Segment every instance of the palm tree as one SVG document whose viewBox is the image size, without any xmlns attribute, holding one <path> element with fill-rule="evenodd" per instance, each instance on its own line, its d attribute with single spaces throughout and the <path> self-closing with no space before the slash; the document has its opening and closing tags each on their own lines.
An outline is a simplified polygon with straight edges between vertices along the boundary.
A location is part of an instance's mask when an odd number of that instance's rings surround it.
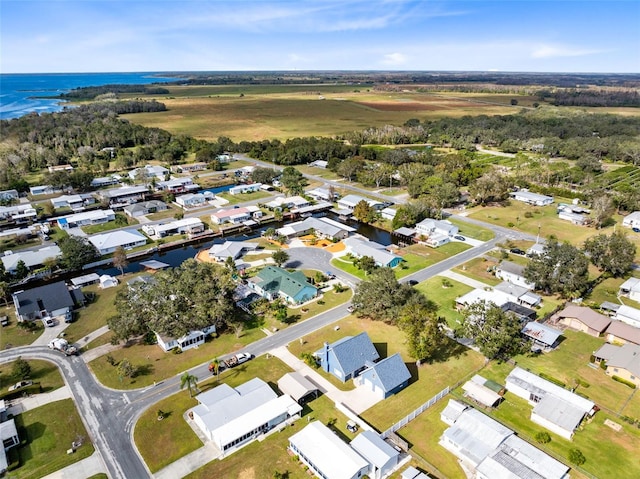
<svg viewBox="0 0 640 479">
<path fill-rule="evenodd" d="M 191 374 L 187 371 L 181 376 L 181 380 L 180 389 L 182 390 L 186 385 L 188 388 L 191 397 L 193 397 L 193 391 L 197 389 L 197 377 Z"/>
<path fill-rule="evenodd" d="M 219 358 L 214 358 L 211 362 L 209 366 L 210 371 L 212 371 L 216 376 L 217 381 L 219 381 L 219 375 L 221 362 Z"/>
</svg>

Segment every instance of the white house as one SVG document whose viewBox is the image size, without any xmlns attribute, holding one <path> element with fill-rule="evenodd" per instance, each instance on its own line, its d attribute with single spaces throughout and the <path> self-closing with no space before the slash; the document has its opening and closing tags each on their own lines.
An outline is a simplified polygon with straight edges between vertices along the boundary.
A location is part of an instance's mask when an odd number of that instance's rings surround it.
<svg viewBox="0 0 640 479">
<path fill-rule="evenodd" d="M 43 266 L 47 261 L 52 259 L 57 260 L 61 255 L 61 249 L 56 245 L 52 245 L 36 250 L 28 250 L 20 251 L 10 254 L 6 254 L 0 257 L 6 271 L 10 273 L 15 273 L 19 262 L 22 261 L 29 270 Z"/>
<path fill-rule="evenodd" d="M 622 225 L 629 228 L 635 228 L 640 227 L 640 211 L 634 211 L 628 215 L 623 218 Z"/>
<path fill-rule="evenodd" d="M 446 221 L 427 218 L 416 224 L 415 229 L 418 234 L 428 236 L 435 234 L 451 237 L 459 233 L 459 228 L 451 223 Z"/>
<path fill-rule="evenodd" d="M 94 178 L 91 182 L 91 188 L 100 188 L 108 186 L 111 186 L 119 184 L 120 180 L 114 176 L 109 176 L 105 177 L 100 177 Z"/>
<path fill-rule="evenodd" d="M 382 202 L 362 197 L 362 196 L 350 194 L 345 196 L 341 198 L 337 201 L 338 207 L 342 209 L 348 209 L 353 210 L 358 203 L 363 200 L 369 204 L 373 208 L 377 210 L 381 210 L 386 207 Z"/>
<path fill-rule="evenodd" d="M 286 197 L 280 196 L 269 202 L 264 205 L 270 209 L 282 209 L 286 208 L 292 210 L 306 207 L 310 205 L 310 202 L 306 199 L 300 196 L 296 196 Z"/>
<path fill-rule="evenodd" d="M 37 216 L 37 212 L 35 208 L 29 203 L 10 206 L 0 206 L 0 219 L 6 219 L 10 218 L 15 221 L 23 219 L 35 219 Z"/>
<path fill-rule="evenodd" d="M 130 230 L 121 230 L 104 233 L 91 236 L 88 239 L 98 250 L 101 255 L 113 253 L 118 247 L 122 247 L 127 250 L 146 245 L 147 238 L 136 230 L 132 229 Z"/>
<path fill-rule="evenodd" d="M 163 202 L 158 200 L 152 200 L 138 203 L 124 207 L 125 214 L 133 218 L 166 210 L 168 209 L 167 205 Z"/>
<path fill-rule="evenodd" d="M 267 383 L 257 377 L 234 388 L 226 384 L 222 384 L 206 392 L 199 394 L 196 398 L 200 404 L 191 409 L 194 422 L 206 437 L 213 442 L 216 447 L 226 455 L 250 442 L 291 418 L 299 417 L 302 407 L 288 395 L 278 396 Z"/>
<path fill-rule="evenodd" d="M 161 181 L 157 182 L 155 186 L 157 191 L 165 191 L 173 193 L 181 193 L 200 189 L 200 185 L 193 183 L 192 177 L 183 177 L 179 178 L 173 178 L 165 181 Z"/>
<path fill-rule="evenodd" d="M 501 261 L 495 270 L 495 276 L 500 279 L 532 290 L 536 285 L 526 280 L 524 276 L 525 267 L 521 265 L 508 261 Z"/>
<path fill-rule="evenodd" d="M 533 193 L 526 190 L 522 190 L 510 193 L 510 197 L 517 201 L 525 202 L 526 203 L 537 206 L 544 206 L 552 204 L 554 201 L 553 197 L 540 194 Z"/>
<path fill-rule="evenodd" d="M 528 401 L 533 407 L 530 420 L 567 439 L 571 439 L 574 432 L 585 416 L 594 414 L 595 403 L 523 369 L 516 366 L 506 378 L 506 387 L 509 392 Z"/>
<path fill-rule="evenodd" d="M 247 252 L 250 251 L 254 251 L 260 246 L 256 243 L 237 241 L 226 241 L 222 244 L 215 244 L 211 246 L 208 253 L 210 258 L 212 258 L 218 262 L 225 262 L 230 257 L 235 261 Z"/>
<path fill-rule="evenodd" d="M 344 240 L 344 243 L 350 253 L 355 257 L 360 258 L 365 256 L 372 257 L 377 265 L 381 267 L 395 267 L 402 261 L 401 257 L 390 252 L 382 245 L 373 241 L 369 241 L 361 238 L 352 237 Z"/>
<path fill-rule="evenodd" d="M 0 200 L 5 201 L 14 201 L 19 199 L 19 194 L 17 190 L 13 189 L 9 190 L 0 191 Z"/>
<path fill-rule="evenodd" d="M 238 185 L 233 187 L 228 190 L 230 195 L 235 195 L 260 191 L 262 184 L 260 183 L 255 183 L 251 184 L 244 184 Z"/>
<path fill-rule="evenodd" d="M 288 238 L 292 238 L 310 233 L 312 231 L 319 237 L 334 240 L 346 239 L 355 229 L 342 223 L 323 217 L 322 218 L 308 217 L 302 221 L 291 223 L 276 230 L 277 234 L 282 235 Z"/>
<path fill-rule="evenodd" d="M 368 474 L 370 465 L 366 460 L 330 429 L 319 421 L 313 421 L 300 431 L 289 438 L 289 448 L 309 469 L 317 477 L 325 479 L 356 479 Z"/>
<path fill-rule="evenodd" d="M 637 328 L 640 328 L 640 310 L 631 307 L 626 305 L 621 305 L 616 312 L 613 319 L 621 321 L 630 325 Z"/>
<path fill-rule="evenodd" d="M 100 289 L 105 289 L 117 286 L 119 281 L 114 276 L 104 274 L 99 277 L 99 285 Z"/>
<path fill-rule="evenodd" d="M 143 167 L 134 169 L 128 172 L 129 177 L 134 180 L 146 181 L 155 178 L 159 180 L 164 180 L 169 171 L 167 168 L 157 165 L 146 165 Z"/>
<path fill-rule="evenodd" d="M 207 169 L 207 163 L 203 162 L 197 162 L 195 163 L 186 164 L 178 165 L 173 165 L 170 167 L 171 171 L 179 173 L 185 173 L 189 172 L 202 171 Z"/>
<path fill-rule="evenodd" d="M 175 338 L 155 333 L 158 345 L 163 351 L 168 352 L 178 347 L 182 352 L 199 346 L 205 343 L 207 337 L 216 332 L 215 324 L 200 330 L 194 330 L 179 338 Z"/>
<path fill-rule="evenodd" d="M 246 207 L 236 208 L 222 209 L 210 215 L 211 221 L 215 224 L 224 224 L 226 223 L 239 224 L 251 219 L 260 219 L 263 215 L 262 211 L 256 206 L 251 205 Z"/>
<path fill-rule="evenodd" d="M 136 185 L 132 186 L 125 186 L 101 191 L 97 192 L 98 196 L 106 201 L 109 201 L 110 206 L 116 208 L 123 207 L 143 200 L 148 191 L 147 187 L 143 185 Z"/>
<path fill-rule="evenodd" d="M 358 453 L 369 463 L 370 467 L 368 475 L 371 479 L 381 479 L 389 475 L 398 465 L 400 454 L 396 449 L 386 442 L 375 432 L 369 430 L 365 430 L 359 434 L 351 441 L 350 446 Z"/>
<path fill-rule="evenodd" d="M 57 223 L 60 228 L 66 230 L 73 228 L 91 225 L 102 224 L 116 219 L 115 212 L 111 209 L 106 210 L 95 210 L 64 216 L 57 219 Z"/>
<path fill-rule="evenodd" d="M 397 213 L 397 210 L 389 207 L 387 208 L 382 209 L 380 213 L 382 218 L 390 221 L 394 219 Z"/>
<path fill-rule="evenodd" d="M 88 194 L 75 194 L 73 195 L 64 195 L 51 199 L 50 201 L 54 208 L 70 208 L 73 210 L 81 210 L 84 206 L 95 203 L 95 200 L 92 195 Z"/>
<path fill-rule="evenodd" d="M 205 231 L 205 224 L 198 218 L 182 218 L 184 219 L 174 221 L 164 224 L 146 224 L 142 226 L 143 231 L 148 235 L 157 238 L 161 238 L 176 234 L 196 235 Z"/>
<path fill-rule="evenodd" d="M 589 217 L 583 214 L 573 212 L 566 209 L 562 209 L 558 211 L 558 218 L 563 220 L 568 221 L 575 225 L 582 226 L 586 225 L 589 221 Z"/>
<path fill-rule="evenodd" d="M 632 277 L 620 285 L 619 290 L 619 295 L 627 296 L 631 299 L 635 301 L 640 301 L 640 279 Z"/>
<path fill-rule="evenodd" d="M 50 185 L 37 185 L 39 186 L 34 186 L 29 188 L 29 193 L 33 196 L 52 194 L 56 192 L 56 190 Z"/>
<path fill-rule="evenodd" d="M 327 201 L 332 202 L 336 200 L 339 196 L 336 192 L 332 192 L 330 188 L 314 188 L 306 192 L 306 195 L 312 198 L 317 201 Z"/>
<path fill-rule="evenodd" d="M 208 191 L 206 191 L 199 193 L 190 193 L 176 197 L 175 202 L 180 206 L 185 209 L 202 207 L 215 198 L 214 194 Z"/>
</svg>

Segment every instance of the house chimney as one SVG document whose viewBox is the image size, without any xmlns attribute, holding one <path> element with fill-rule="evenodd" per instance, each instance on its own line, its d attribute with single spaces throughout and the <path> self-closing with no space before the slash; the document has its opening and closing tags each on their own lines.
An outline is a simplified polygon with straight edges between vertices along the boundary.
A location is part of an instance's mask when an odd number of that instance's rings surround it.
<svg viewBox="0 0 640 479">
<path fill-rule="evenodd" d="M 330 370 L 329 365 L 329 353 L 330 347 L 328 342 L 325 342 L 324 345 L 324 362 L 326 366 L 325 367 L 327 372 Z"/>
</svg>

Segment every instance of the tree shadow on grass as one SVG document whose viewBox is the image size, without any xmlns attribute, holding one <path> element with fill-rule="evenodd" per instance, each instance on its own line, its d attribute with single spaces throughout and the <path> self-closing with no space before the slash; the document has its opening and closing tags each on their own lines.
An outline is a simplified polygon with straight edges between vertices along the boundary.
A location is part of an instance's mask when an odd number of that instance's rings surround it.
<svg viewBox="0 0 640 479">
<path fill-rule="evenodd" d="M 144 365 L 139 365 L 136 370 L 135 377 L 146 376 L 150 375 L 154 373 L 154 366 L 151 364 L 142 364 Z"/>
</svg>

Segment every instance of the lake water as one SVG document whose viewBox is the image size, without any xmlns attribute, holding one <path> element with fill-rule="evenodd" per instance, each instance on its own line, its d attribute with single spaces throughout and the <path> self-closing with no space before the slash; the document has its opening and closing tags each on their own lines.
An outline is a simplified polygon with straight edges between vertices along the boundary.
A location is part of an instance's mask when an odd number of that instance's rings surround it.
<svg viewBox="0 0 640 479">
<path fill-rule="evenodd" d="M 34 97 L 53 97 L 69 91 L 75 88 L 90 86 L 98 86 L 110 84 L 147 84 L 174 81 L 178 79 L 165 76 L 161 73 L 155 72 L 140 72 L 136 73 L 82 73 L 0 74 L 0 119 L 7 119 L 16 118 L 32 112 L 40 113 L 61 111 L 66 104 L 59 99 Z"/>
</svg>

